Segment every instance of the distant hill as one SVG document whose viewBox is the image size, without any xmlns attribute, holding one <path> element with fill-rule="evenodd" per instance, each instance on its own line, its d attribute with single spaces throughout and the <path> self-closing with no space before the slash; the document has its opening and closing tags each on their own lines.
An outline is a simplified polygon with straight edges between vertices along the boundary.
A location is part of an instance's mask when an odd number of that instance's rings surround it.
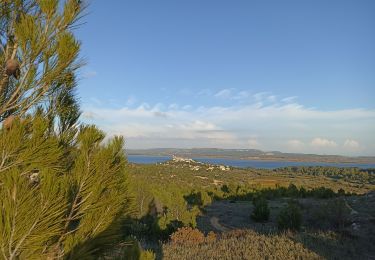
<svg viewBox="0 0 375 260">
<path fill-rule="evenodd" d="M 127 154 L 132 155 L 164 156 L 170 156 L 175 155 L 190 158 L 198 157 L 238 159 L 249 160 L 258 160 L 281 161 L 292 161 L 315 162 L 347 163 L 375 163 L 375 157 L 371 156 L 347 157 L 349 156 L 331 155 L 303 154 L 295 153 L 284 153 L 277 151 L 271 151 L 267 152 L 255 149 L 229 149 L 207 148 L 194 148 L 190 149 L 170 148 L 155 148 L 151 149 L 126 149 Z"/>
</svg>

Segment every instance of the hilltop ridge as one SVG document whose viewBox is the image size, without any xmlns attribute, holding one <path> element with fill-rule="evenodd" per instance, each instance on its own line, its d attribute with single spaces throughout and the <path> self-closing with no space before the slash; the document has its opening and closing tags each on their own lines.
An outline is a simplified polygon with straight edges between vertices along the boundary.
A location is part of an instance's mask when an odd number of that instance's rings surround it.
<svg viewBox="0 0 375 260">
<path fill-rule="evenodd" d="M 278 151 L 265 151 L 254 149 L 231 149 L 209 148 L 193 148 L 189 149 L 181 148 L 152 148 L 150 149 L 127 149 L 127 154 L 132 155 L 166 156 L 175 156 L 191 158 L 203 157 L 212 158 L 223 158 L 232 159 L 253 160 L 276 161 L 324 162 L 335 163 L 375 163 L 375 156 L 363 156 L 353 157 L 337 155 L 322 155 L 314 154 L 292 153 L 285 153 Z"/>
</svg>

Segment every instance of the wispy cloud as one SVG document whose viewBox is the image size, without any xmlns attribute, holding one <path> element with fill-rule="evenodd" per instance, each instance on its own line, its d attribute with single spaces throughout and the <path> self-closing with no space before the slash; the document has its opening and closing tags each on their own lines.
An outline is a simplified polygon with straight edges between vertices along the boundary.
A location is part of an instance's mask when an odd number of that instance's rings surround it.
<svg viewBox="0 0 375 260">
<path fill-rule="evenodd" d="M 197 92 L 196 95 L 199 96 L 210 96 L 212 95 L 212 91 L 210 89 L 204 88 L 206 89 L 203 89 Z"/>
<path fill-rule="evenodd" d="M 294 102 L 297 98 L 297 96 L 292 96 L 288 97 L 281 99 L 281 101 L 287 103 Z"/>
<path fill-rule="evenodd" d="M 287 140 L 287 145 L 290 149 L 290 150 L 294 151 L 298 151 L 305 147 L 305 146 L 304 142 L 301 141 L 297 139 Z"/>
<path fill-rule="evenodd" d="M 358 141 L 351 139 L 346 139 L 343 146 L 345 147 L 343 148 L 347 148 L 352 150 L 356 150 L 361 148 L 361 147 Z"/>
<path fill-rule="evenodd" d="M 131 96 L 127 99 L 126 104 L 128 106 L 132 106 L 136 104 L 137 100 L 138 99 L 134 96 Z"/>
<path fill-rule="evenodd" d="M 266 150 L 272 150 L 325 153 L 350 154 L 375 154 L 375 110 L 367 109 L 351 109 L 327 111 L 304 107 L 296 102 L 294 97 L 278 100 L 277 96 L 264 92 L 252 95 L 252 102 L 226 106 L 204 106 L 194 107 L 190 105 L 180 107 L 178 104 L 164 104 L 160 103 L 153 105 L 146 103 L 118 108 L 103 108 L 94 102 L 92 106 L 85 106 L 84 111 L 84 118 L 89 122 L 94 122 L 111 134 L 121 134 L 127 138 L 127 145 L 134 148 L 159 146 L 170 147 L 207 147 L 240 148 L 260 148 Z M 230 91 L 224 91 L 219 95 L 227 95 Z M 232 97 L 239 94 L 231 90 Z M 359 143 L 367 143 L 366 147 L 361 147 Z"/>
<path fill-rule="evenodd" d="M 254 149 L 259 148 L 261 148 L 261 144 L 260 143 L 257 139 L 253 138 L 249 139 L 248 138 L 247 142 L 250 148 Z"/>
<path fill-rule="evenodd" d="M 329 140 L 324 138 L 316 137 L 318 138 L 314 138 L 311 142 L 311 146 L 319 148 L 332 147 L 336 147 L 337 145 L 337 143 L 331 140 Z"/>
<path fill-rule="evenodd" d="M 230 98 L 232 97 L 232 93 L 233 89 L 223 89 L 219 91 L 214 95 L 214 97 L 219 98 Z"/>
<path fill-rule="evenodd" d="M 89 79 L 97 76 L 97 72 L 93 70 L 87 70 L 82 73 L 82 78 L 87 79 Z"/>
<path fill-rule="evenodd" d="M 250 92 L 248 91 L 240 91 L 236 93 L 233 97 L 233 99 L 238 100 L 242 100 L 249 99 L 250 95 Z"/>
</svg>

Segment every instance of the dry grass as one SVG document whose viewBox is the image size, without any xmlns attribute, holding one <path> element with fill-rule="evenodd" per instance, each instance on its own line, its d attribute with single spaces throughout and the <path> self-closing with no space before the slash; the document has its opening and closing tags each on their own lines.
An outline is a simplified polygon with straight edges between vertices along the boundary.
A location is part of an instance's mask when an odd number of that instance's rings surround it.
<svg viewBox="0 0 375 260">
<path fill-rule="evenodd" d="M 172 259 L 187 260 L 194 259 L 198 260 L 215 259 L 284 259 L 324 259 L 314 252 L 306 248 L 300 243 L 295 241 L 286 235 L 265 235 L 259 234 L 253 231 L 242 231 L 232 231 L 216 241 L 212 243 L 183 245 L 171 244 L 167 244 L 163 246 L 163 253 L 164 259 Z"/>
</svg>

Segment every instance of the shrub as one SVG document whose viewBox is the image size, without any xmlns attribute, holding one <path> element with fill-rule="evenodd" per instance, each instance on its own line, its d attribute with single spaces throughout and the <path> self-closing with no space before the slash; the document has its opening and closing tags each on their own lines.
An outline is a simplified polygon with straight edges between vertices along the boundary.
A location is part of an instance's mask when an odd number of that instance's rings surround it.
<svg viewBox="0 0 375 260">
<path fill-rule="evenodd" d="M 289 184 L 287 191 L 287 196 L 290 197 L 298 197 L 299 195 L 299 191 L 297 187 L 293 184 L 291 184 L 293 183 Z"/>
<path fill-rule="evenodd" d="M 335 192 L 330 188 L 320 187 L 318 188 L 313 188 L 309 193 L 314 197 L 324 199 L 335 197 L 336 196 Z"/>
<path fill-rule="evenodd" d="M 251 217 L 254 221 L 259 222 L 263 222 L 268 221 L 270 214 L 270 210 L 268 206 L 268 203 L 266 199 L 262 197 L 258 197 L 260 198 L 254 198 L 253 201 L 254 209 L 251 215 Z"/>
<path fill-rule="evenodd" d="M 115 250 L 110 254 L 107 257 L 110 259 L 120 259 L 137 260 L 141 259 L 141 248 L 138 242 L 134 239 L 127 240 L 125 246 L 119 249 L 118 252 Z"/>
<path fill-rule="evenodd" d="M 190 227 L 181 227 L 183 228 L 179 228 L 176 232 L 171 235 L 171 243 L 176 244 L 200 244 L 205 242 L 205 237 L 203 233 L 197 229 L 194 229 Z"/>
<path fill-rule="evenodd" d="M 206 242 L 210 243 L 216 241 L 217 239 L 217 237 L 215 233 L 211 231 L 207 234 L 205 241 L 206 239 Z"/>
<path fill-rule="evenodd" d="M 344 189 L 340 188 L 337 193 L 338 193 L 339 196 L 345 196 L 345 194 L 346 194 Z"/>
<path fill-rule="evenodd" d="M 327 204 L 328 212 L 328 218 L 331 224 L 334 228 L 341 229 L 345 227 L 345 226 L 349 221 L 350 210 L 348 207 L 346 202 L 344 198 L 337 198 L 339 199 L 334 199 Z"/>
<path fill-rule="evenodd" d="M 302 215 L 299 207 L 297 203 L 290 201 L 286 207 L 282 209 L 278 217 L 278 228 L 281 230 L 299 230 L 301 226 L 302 220 Z"/>
<path fill-rule="evenodd" d="M 310 226 L 321 229 L 321 230 L 328 229 L 341 229 L 345 227 L 349 222 L 350 213 L 350 209 L 347 204 L 343 197 L 338 197 L 340 198 L 335 198 L 319 204 L 313 207 L 311 207 L 310 212 L 308 216 L 308 221 Z"/>
<path fill-rule="evenodd" d="M 155 260 L 156 258 L 155 253 L 150 250 L 144 250 L 146 251 L 142 251 L 140 254 L 139 260 Z"/>
<path fill-rule="evenodd" d="M 297 242 L 283 234 L 279 235 L 265 235 L 259 234 L 253 231 L 243 230 L 242 231 L 230 232 L 231 235 L 225 234 L 214 242 L 209 244 L 175 244 L 169 243 L 163 245 L 163 255 L 164 259 L 177 259 L 188 260 L 192 259 L 196 260 L 217 259 L 322 259 L 319 255 L 303 246 L 303 244 Z"/>
</svg>

